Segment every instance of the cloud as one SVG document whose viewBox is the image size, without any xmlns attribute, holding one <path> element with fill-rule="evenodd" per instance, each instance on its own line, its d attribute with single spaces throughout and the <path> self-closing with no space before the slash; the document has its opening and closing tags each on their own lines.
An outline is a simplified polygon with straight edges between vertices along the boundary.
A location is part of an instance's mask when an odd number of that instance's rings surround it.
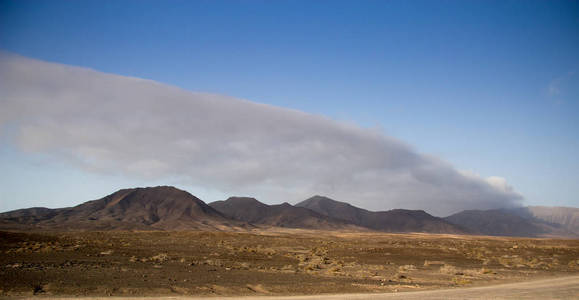
<svg viewBox="0 0 579 300">
<path fill-rule="evenodd" d="M 496 176 L 492 176 L 485 179 L 489 184 L 499 190 L 507 193 L 512 192 L 514 191 L 513 187 L 508 184 L 505 178 L 500 177 Z"/>
<path fill-rule="evenodd" d="M 267 202 L 298 201 L 315 194 L 322 194 L 363 207 L 376 210 L 396 208 L 424 209 L 437 215 L 444 215 L 464 209 L 479 208 L 483 209 L 517 205 L 523 198 L 499 179 L 488 180 L 472 175 L 467 176 L 440 159 L 418 153 L 410 146 L 379 131 L 337 121 L 321 116 L 225 96 L 191 92 L 152 81 L 103 73 L 88 69 L 38 61 L 2 52 L 0 59 L 0 129 L 25 151 L 42 153 L 93 172 L 121 174 L 135 178 L 179 178 L 194 186 L 200 186 L 234 194 L 254 195 Z"/>
</svg>

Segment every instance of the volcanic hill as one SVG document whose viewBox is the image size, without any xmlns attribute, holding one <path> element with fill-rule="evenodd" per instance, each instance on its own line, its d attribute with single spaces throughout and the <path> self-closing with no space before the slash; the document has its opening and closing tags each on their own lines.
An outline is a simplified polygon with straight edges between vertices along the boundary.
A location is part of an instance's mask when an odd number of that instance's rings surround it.
<svg viewBox="0 0 579 300">
<path fill-rule="evenodd" d="M 315 196 L 297 204 L 296 206 L 310 209 L 324 215 L 343 220 L 356 225 L 380 231 L 391 232 L 418 232 L 441 233 L 464 233 L 468 232 L 464 228 L 450 223 L 441 218 L 435 217 L 421 210 L 392 209 L 394 210 L 375 212 L 356 207 L 344 202 L 340 202 L 323 196 Z"/>
<path fill-rule="evenodd" d="M 323 229 L 353 229 L 357 227 L 345 221 L 323 215 L 309 209 L 300 207 L 293 206 L 287 203 L 276 205 L 267 205 L 253 198 L 245 197 L 231 197 L 224 201 L 218 201 L 208 204 L 218 211 L 227 216 L 237 220 L 254 224 L 294 228 Z"/>
<path fill-rule="evenodd" d="M 466 210 L 444 218 L 435 217 L 421 210 L 396 209 L 375 212 L 360 208 L 322 196 L 314 196 L 293 206 L 287 203 L 276 205 L 268 205 L 250 197 L 231 197 L 226 200 L 213 202 L 208 205 L 188 192 L 169 186 L 122 189 L 103 198 L 86 202 L 74 207 L 52 209 L 40 207 L 29 208 L 0 213 L 0 230 L 87 230 L 244 230 L 256 228 L 279 227 L 330 230 L 373 230 L 385 232 L 412 232 L 537 237 L 579 237 L 578 219 L 579 209 L 573 208 L 541 207 L 523 207 L 489 210 Z"/>
<path fill-rule="evenodd" d="M 4 228 L 25 229 L 85 230 L 127 230 L 131 229 L 150 230 L 154 229 L 175 230 L 204 229 L 219 229 L 241 225 L 240 223 L 230 220 L 188 192 L 169 186 L 160 186 L 158 187 L 123 189 L 98 200 L 89 201 L 74 207 L 57 209 L 39 208 L 23 209 L 0 214 L 0 226 Z"/>
<path fill-rule="evenodd" d="M 569 219 L 565 218 L 556 219 L 557 215 L 552 217 L 551 210 L 542 209 L 544 219 L 537 217 L 529 207 L 519 207 L 517 208 L 494 209 L 488 210 L 466 210 L 444 218 L 446 221 L 466 228 L 475 234 L 499 236 L 538 237 L 565 237 L 578 238 L 579 234 L 571 229 L 556 221 L 564 221 Z"/>
</svg>

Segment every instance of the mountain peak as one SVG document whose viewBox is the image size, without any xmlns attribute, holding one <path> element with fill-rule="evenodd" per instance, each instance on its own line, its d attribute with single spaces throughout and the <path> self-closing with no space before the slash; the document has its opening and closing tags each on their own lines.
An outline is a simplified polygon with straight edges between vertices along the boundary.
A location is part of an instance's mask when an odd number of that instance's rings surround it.
<svg viewBox="0 0 579 300">
<path fill-rule="evenodd" d="M 464 231 L 459 228 L 440 218 L 435 217 L 421 210 L 417 210 L 397 209 L 388 211 L 374 212 L 353 206 L 349 203 L 337 201 L 323 196 L 316 195 L 295 205 L 301 207 L 307 208 L 329 217 L 340 219 L 353 224 L 364 227 L 382 231 L 401 232 L 422 232 L 445 233 L 460 233 Z"/>
<path fill-rule="evenodd" d="M 317 195 L 315 195 L 299 203 L 295 205 L 298 206 L 304 207 L 319 206 L 323 206 L 330 205 L 351 206 L 349 203 L 345 202 L 338 201 L 325 196 Z"/>
<path fill-rule="evenodd" d="M 232 196 L 233 197 L 229 197 L 225 202 L 233 203 L 237 203 L 242 204 L 242 203 L 253 204 L 263 204 L 263 203 L 252 197 L 248 197 Z"/>
<path fill-rule="evenodd" d="M 31 211 L 39 218 L 29 218 L 28 223 L 55 229 L 64 228 L 69 228 L 95 230 L 156 229 L 183 230 L 205 228 L 215 228 L 210 224 L 219 225 L 225 224 L 229 221 L 219 213 L 191 194 L 171 186 L 159 186 L 155 187 L 145 187 L 122 189 L 100 199 L 86 202 L 71 208 L 37 211 Z M 8 214 L 7 218 L 13 218 L 14 214 Z"/>
<path fill-rule="evenodd" d="M 283 227 L 324 229 L 333 228 L 345 228 L 350 225 L 345 224 L 342 220 L 335 220 L 305 208 L 295 207 L 286 202 L 276 205 L 268 205 L 258 201 L 253 198 L 232 197 L 225 201 L 217 201 L 209 204 L 210 206 L 225 215 L 237 220 L 255 224 Z"/>
<path fill-rule="evenodd" d="M 335 200 L 334 200 L 328 197 L 321 195 L 315 195 L 301 202 L 308 201 L 331 201 L 340 202 Z"/>
<path fill-rule="evenodd" d="M 565 226 L 562 222 L 558 222 L 546 217 L 541 218 L 540 216 L 532 211 L 533 207 L 521 207 L 523 208 L 511 209 L 469 210 L 465 210 L 444 218 L 445 220 L 468 229 L 475 233 L 488 235 L 503 236 L 537 237 L 546 236 L 556 236 L 575 237 L 579 236 L 579 229 L 569 226 Z M 553 215 L 553 209 L 548 208 L 550 215 Z M 576 209 L 578 217 L 579 215 L 579 209 Z"/>
</svg>

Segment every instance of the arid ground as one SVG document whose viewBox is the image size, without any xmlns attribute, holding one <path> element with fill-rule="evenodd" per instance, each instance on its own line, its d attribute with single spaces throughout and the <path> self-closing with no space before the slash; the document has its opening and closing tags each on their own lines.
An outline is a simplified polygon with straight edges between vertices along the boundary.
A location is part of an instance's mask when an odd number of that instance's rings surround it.
<svg viewBox="0 0 579 300">
<path fill-rule="evenodd" d="M 368 232 L 350 232 L 267 229 L 247 232 L 211 232 L 203 231 L 169 232 L 164 231 L 146 232 L 115 231 L 103 232 L 44 232 L 40 233 L 0 232 L 0 295 L 5 297 L 24 296 L 169 296 L 206 295 L 291 295 L 353 293 L 381 293 L 479 286 L 567 276 L 579 275 L 579 240 L 512 238 L 477 236 L 421 234 L 391 234 Z"/>
</svg>

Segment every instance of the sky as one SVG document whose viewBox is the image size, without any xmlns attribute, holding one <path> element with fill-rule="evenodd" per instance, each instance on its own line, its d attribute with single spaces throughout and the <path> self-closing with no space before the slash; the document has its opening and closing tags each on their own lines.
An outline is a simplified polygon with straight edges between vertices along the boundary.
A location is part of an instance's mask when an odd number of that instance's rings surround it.
<svg viewBox="0 0 579 300">
<path fill-rule="evenodd" d="M 0 1 L 0 202 L 0 211 L 32 206 L 63 207 L 102 197 L 120 188 L 169 184 L 181 187 L 209 203 L 233 195 L 254 196 L 266 203 L 297 202 L 317 193 L 370 209 L 421 208 L 441 216 L 462 209 L 522 205 L 579 206 L 579 2 L 573 1 L 135 1 Z"/>
</svg>

